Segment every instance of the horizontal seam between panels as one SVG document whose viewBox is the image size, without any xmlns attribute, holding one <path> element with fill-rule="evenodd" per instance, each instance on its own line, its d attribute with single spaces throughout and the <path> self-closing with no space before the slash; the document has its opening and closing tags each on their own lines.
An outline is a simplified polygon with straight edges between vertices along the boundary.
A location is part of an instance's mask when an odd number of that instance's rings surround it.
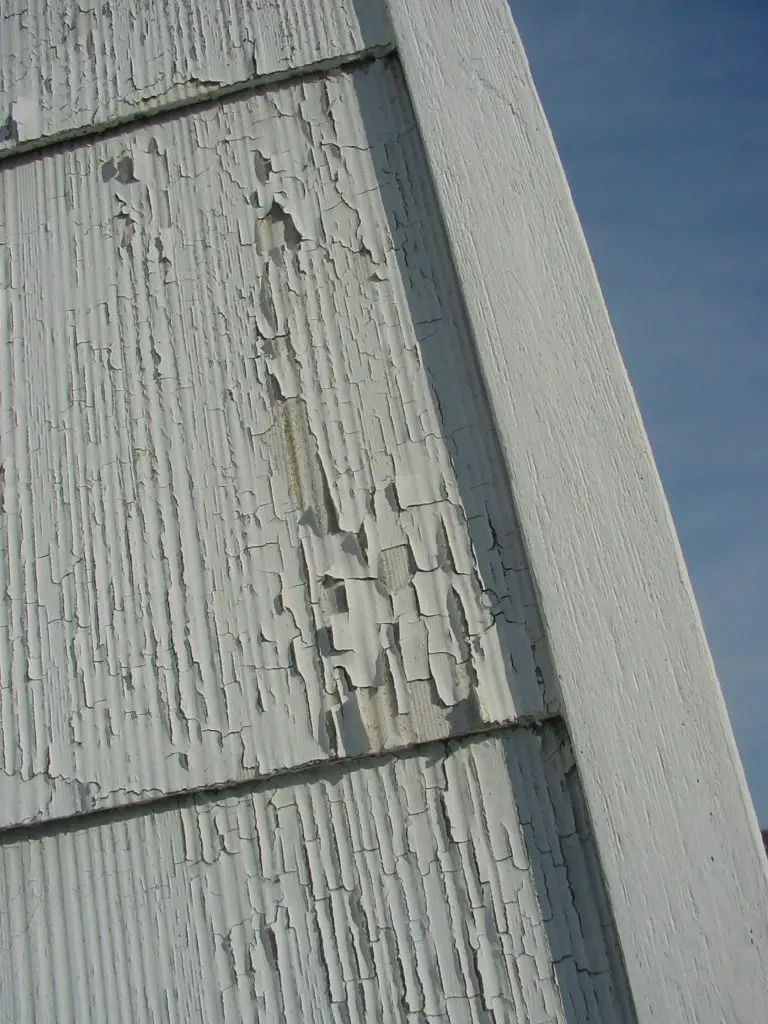
<svg viewBox="0 0 768 1024">
<path fill-rule="evenodd" d="M 165 811 L 191 806 L 201 799 L 236 797 L 263 790 L 295 785 L 303 778 L 317 779 L 338 771 L 340 767 L 350 770 L 422 756 L 427 750 L 472 744 L 507 732 L 538 731 L 565 725 L 560 714 L 552 713 L 532 716 L 522 716 L 517 720 L 493 724 L 464 733 L 419 742 L 396 750 L 371 752 L 361 755 L 314 761 L 262 775 L 160 794 L 115 807 L 105 807 L 82 813 L 47 817 L 38 821 L 21 822 L 0 829 L 0 847 L 19 841 L 37 839 L 59 833 L 76 831 Z"/>
<path fill-rule="evenodd" d="M 173 115 L 193 110 L 206 109 L 230 99 L 238 99 L 246 95 L 257 94 L 275 85 L 290 81 L 320 78 L 336 70 L 352 68 L 389 56 L 396 51 L 393 44 L 370 47 L 341 56 L 335 56 L 293 68 L 282 69 L 222 86 L 200 86 L 199 91 L 175 100 L 147 104 L 96 124 L 91 124 L 18 143 L 5 149 L 0 146 L 0 175 L 4 169 L 34 160 L 41 153 L 58 148 L 76 148 L 95 138 L 111 137 L 123 133 L 128 125 L 163 122 Z"/>
</svg>

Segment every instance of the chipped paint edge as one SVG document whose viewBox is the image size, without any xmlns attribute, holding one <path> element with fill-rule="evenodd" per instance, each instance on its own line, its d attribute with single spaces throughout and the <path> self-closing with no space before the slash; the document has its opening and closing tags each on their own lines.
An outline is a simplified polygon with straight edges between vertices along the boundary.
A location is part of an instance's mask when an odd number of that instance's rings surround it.
<svg viewBox="0 0 768 1024">
<path fill-rule="evenodd" d="M 148 813 L 156 813 L 183 800 L 207 797 L 232 796 L 272 784 L 284 784 L 296 777 L 326 772 L 343 767 L 357 767 L 385 759 L 410 758 L 437 744 L 447 745 L 461 741 L 474 742 L 519 730 L 537 731 L 549 727 L 557 727 L 563 720 L 558 712 L 519 716 L 513 721 L 495 722 L 473 730 L 415 741 L 405 746 L 392 749 L 378 749 L 359 754 L 313 759 L 264 773 L 250 772 L 238 778 L 163 792 L 143 791 L 128 795 L 126 801 L 112 805 L 100 805 L 84 811 L 66 810 L 62 812 L 34 816 L 0 827 L 0 846 L 22 836 L 30 837 L 63 829 L 89 827 L 101 820 L 124 819 Z"/>
<path fill-rule="evenodd" d="M 16 157 L 72 142 L 112 133 L 127 126 L 160 119 L 167 115 L 181 110 L 185 112 L 230 98 L 260 90 L 295 79 L 320 75 L 371 60 L 384 58 L 394 53 L 394 42 L 365 47 L 342 54 L 333 54 L 313 62 L 297 62 L 295 66 L 279 69 L 222 85 L 209 85 L 192 82 L 178 88 L 171 99 L 166 96 L 129 108 L 117 115 L 97 122 L 18 142 L 0 142 L 0 169 Z"/>
<path fill-rule="evenodd" d="M 669 509 L 549 128 L 538 100 L 516 28 L 504 0 L 453 0 L 448 18 L 441 0 L 387 0 L 397 46 L 427 154 L 509 474 L 555 665 L 565 712 L 640 1021 L 750 1021 L 768 1014 L 763 958 L 768 929 L 768 869 L 738 752 Z"/>
<path fill-rule="evenodd" d="M 422 749 L 300 775 L 209 798 L 179 797 L 154 814 L 90 816 L 63 831 L 46 827 L 1 840 L 0 884 L 11 899 L 0 936 L 6 957 L 0 983 L 14 1019 L 111 1019 L 126 964 L 152 1019 L 198 1019 L 223 1020 L 340 1020 L 483 1019 L 548 1020 L 634 1020 L 623 977 L 615 976 L 613 930 L 596 866 L 593 836 L 577 807 L 571 807 L 574 758 L 562 722 L 545 728 L 499 730 L 495 735 L 433 743 Z M 256 974 L 241 987 L 251 957 L 231 957 L 244 937 L 251 949 L 287 927 L 303 956 L 312 951 L 320 958 L 320 972 L 296 971 L 297 956 L 255 958 Z M 59 956 L 60 969 L 37 984 L 26 968 L 41 948 Z M 127 919 L 107 913 L 115 899 L 127 908 Z M 173 978 L 186 978 L 191 985 L 173 986 Z"/>
</svg>

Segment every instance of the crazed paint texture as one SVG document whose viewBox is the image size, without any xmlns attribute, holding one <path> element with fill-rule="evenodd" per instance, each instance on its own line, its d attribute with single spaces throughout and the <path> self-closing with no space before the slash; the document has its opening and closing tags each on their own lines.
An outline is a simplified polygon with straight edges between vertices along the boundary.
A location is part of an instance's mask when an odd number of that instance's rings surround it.
<svg viewBox="0 0 768 1024">
<path fill-rule="evenodd" d="M 613 981 L 612 932 L 599 889 L 591 840 L 572 802 L 573 760 L 558 730 L 547 726 L 427 747 L 417 754 L 350 763 L 220 797 L 174 798 L 153 813 L 88 816 L 66 830 L 42 826 L 25 835 L 5 837 L 0 848 L 0 997 L 6 1019 L 109 1024 L 169 1021 L 388 1024 L 395 1022 L 550 1024 L 581 1021 L 630 1022 L 634 1016 Z M 32 971 L 54 954 L 57 970 Z"/>
<path fill-rule="evenodd" d="M 215 94 L 252 80 L 274 77 L 305 66 L 339 64 L 363 53 L 382 52 L 391 47 L 391 32 L 383 3 L 376 0 L 153 0 L 142 4 L 99 0 L 4 0 L 0 9 L 0 153 L 95 126 L 130 120 L 156 108 L 177 105 L 207 94 Z"/>
<path fill-rule="evenodd" d="M 763 1021 L 763 899 L 746 840 L 746 805 L 716 688 L 653 467 L 554 150 L 504 0 L 186 0 L 139 4 L 78 0 L 6 0 L 0 12 L 0 874 L 0 1018 L 11 1021 L 217 1021 L 598 1022 L 667 1021 Z M 560 676 L 555 680 L 510 496 L 512 482 Z M 600 870 L 557 701 L 563 697 L 599 846 Z M 391 50 L 395 38 L 417 118 Z"/>
<path fill-rule="evenodd" d="M 0 355 L 0 680 L 2 826 L 44 819 L 292 769 L 309 763 L 382 751 L 556 711 L 551 671 L 504 472 L 398 64 L 390 60 L 278 86 L 116 135 L 24 157 L 2 169 L 0 268 L 5 333 Z"/>
<path fill-rule="evenodd" d="M 0 222 L 0 1008 L 3 1019 L 68 1022 L 455 1022 L 544 1024 L 635 1019 L 558 702 L 558 693 L 495 430 L 400 65 L 393 58 L 348 62 L 388 51 L 391 37 L 379 2 L 161 3 L 150 8 L 57 1 L 4 9 L 0 94 L 5 105 Z M 304 75 L 258 92 L 244 85 L 300 68 Z M 112 131 L 53 146 L 52 138 L 113 125 Z"/>
</svg>

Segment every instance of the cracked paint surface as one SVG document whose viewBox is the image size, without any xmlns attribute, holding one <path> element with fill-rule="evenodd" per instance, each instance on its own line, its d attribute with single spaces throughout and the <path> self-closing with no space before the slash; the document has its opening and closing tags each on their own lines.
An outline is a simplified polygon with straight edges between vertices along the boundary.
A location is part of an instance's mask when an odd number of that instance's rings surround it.
<svg viewBox="0 0 768 1024">
<path fill-rule="evenodd" d="M 42 826 L 23 836 L 7 835 L 0 846 L 0 997 L 8 1019 L 95 1022 L 191 1021 L 436 1022 L 543 1024 L 632 1020 L 622 992 L 612 981 L 612 931 L 600 892 L 591 840 L 572 799 L 573 759 L 558 727 L 545 726 L 427 747 L 419 752 L 326 768 L 224 797 L 175 798 L 148 815 L 132 808 L 119 815 L 89 816 L 65 831 Z M 52 950 L 59 959 L 57 972 L 41 971 L 31 986 L 30 973 Z"/>
<path fill-rule="evenodd" d="M 2 825 L 81 812 L 440 738 L 557 710 L 543 634 L 498 450 L 398 64 L 390 60 L 282 86 L 115 136 L 53 150 L 4 168 L 0 210 L 0 281 L 7 341 L 0 353 L 0 693 Z"/>
<path fill-rule="evenodd" d="M 157 107 L 177 104 L 258 78 L 318 64 L 337 63 L 359 53 L 389 48 L 392 34 L 380 0 L 155 0 L 151 3 L 131 4 L 100 0 L 3 0 L 0 16 L 0 153 L 32 142 L 138 116 Z"/>
</svg>

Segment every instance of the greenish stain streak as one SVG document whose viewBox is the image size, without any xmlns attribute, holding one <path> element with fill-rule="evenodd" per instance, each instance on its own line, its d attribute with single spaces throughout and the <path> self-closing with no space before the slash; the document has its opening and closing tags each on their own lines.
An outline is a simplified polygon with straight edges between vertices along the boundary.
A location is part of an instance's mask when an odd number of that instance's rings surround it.
<svg viewBox="0 0 768 1024">
<path fill-rule="evenodd" d="M 290 487 L 291 497 L 297 509 L 303 507 L 299 452 L 296 434 L 290 409 L 286 401 L 282 406 L 279 413 L 279 423 Z"/>
</svg>

